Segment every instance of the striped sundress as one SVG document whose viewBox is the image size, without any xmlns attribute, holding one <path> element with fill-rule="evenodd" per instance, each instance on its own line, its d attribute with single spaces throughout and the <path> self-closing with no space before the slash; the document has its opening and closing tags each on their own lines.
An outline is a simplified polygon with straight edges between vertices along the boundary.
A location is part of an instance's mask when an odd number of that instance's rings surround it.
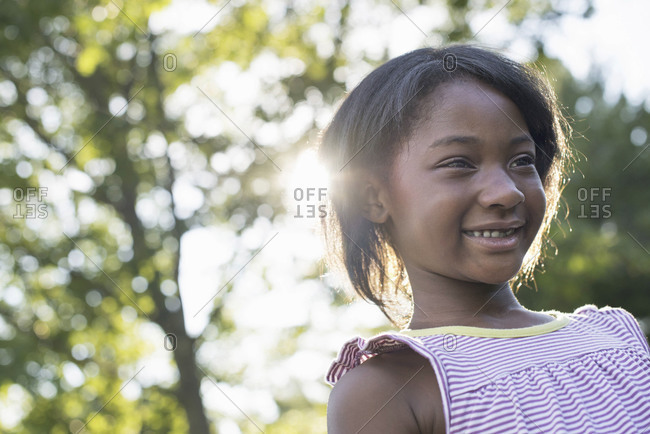
<svg viewBox="0 0 650 434">
<path fill-rule="evenodd" d="M 585 305 L 570 313 L 546 311 L 555 318 L 551 322 L 536 326 L 514 329 L 496 329 L 455 326 L 381 334 L 371 339 L 355 338 L 345 344 L 327 373 L 326 380 L 332 386 L 349 370 L 375 355 L 409 347 L 429 360 L 436 375 L 441 393 L 447 433 L 650 433 L 650 347 L 636 319 L 624 309 L 607 306 L 600 309 L 593 305 Z"/>
</svg>

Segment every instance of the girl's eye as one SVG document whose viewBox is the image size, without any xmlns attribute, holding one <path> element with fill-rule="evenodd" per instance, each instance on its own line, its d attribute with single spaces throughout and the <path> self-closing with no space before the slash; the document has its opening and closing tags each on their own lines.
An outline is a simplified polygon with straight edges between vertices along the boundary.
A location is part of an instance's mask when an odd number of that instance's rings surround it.
<svg viewBox="0 0 650 434">
<path fill-rule="evenodd" d="M 467 161 L 459 159 L 455 160 L 453 160 L 449 162 L 442 165 L 442 167 L 453 168 L 468 168 L 472 167 Z"/>
<path fill-rule="evenodd" d="M 518 158 L 513 162 L 513 166 L 517 167 L 534 165 L 535 164 L 535 160 L 532 156 L 526 155 L 525 155 Z"/>
</svg>

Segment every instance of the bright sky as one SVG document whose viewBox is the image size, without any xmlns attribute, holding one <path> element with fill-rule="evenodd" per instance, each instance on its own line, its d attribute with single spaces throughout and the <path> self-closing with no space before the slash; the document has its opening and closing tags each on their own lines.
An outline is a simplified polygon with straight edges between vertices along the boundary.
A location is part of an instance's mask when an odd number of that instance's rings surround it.
<svg viewBox="0 0 650 434">
<path fill-rule="evenodd" d="M 615 101 L 622 92 L 634 104 L 645 104 L 649 109 L 650 83 L 647 72 L 650 68 L 650 58 L 646 55 L 648 40 L 647 23 L 650 16 L 650 3 L 640 0 L 630 0 L 615 2 L 604 0 L 597 0 L 595 4 L 596 12 L 589 20 L 570 18 L 563 20 L 560 33 L 547 32 L 546 36 L 548 55 L 559 57 L 577 78 L 586 79 L 596 64 L 600 67 L 605 78 L 606 97 L 611 101 Z"/>
</svg>

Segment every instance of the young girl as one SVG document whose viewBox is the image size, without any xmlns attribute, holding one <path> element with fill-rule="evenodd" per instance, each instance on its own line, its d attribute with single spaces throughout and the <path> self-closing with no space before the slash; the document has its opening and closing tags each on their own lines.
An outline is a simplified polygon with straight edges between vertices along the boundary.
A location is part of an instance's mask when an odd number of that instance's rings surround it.
<svg viewBox="0 0 650 434">
<path fill-rule="evenodd" d="M 517 301 L 509 282 L 528 280 L 541 257 L 571 158 L 565 131 L 569 131 L 551 88 L 537 71 L 486 50 L 462 44 L 441 49 L 420 49 L 391 60 L 367 76 L 343 103 L 322 138 L 320 156 L 332 173 L 328 217 L 322 222 L 332 265 L 343 268 L 356 292 L 377 305 L 397 325 L 409 328 L 369 339 L 355 338 L 346 343 L 326 376 L 333 388 L 328 407 L 329 433 L 641 433 L 650 429 L 650 348 L 635 318 L 622 308 L 583 306 L 570 313 L 529 311 Z"/>
</svg>

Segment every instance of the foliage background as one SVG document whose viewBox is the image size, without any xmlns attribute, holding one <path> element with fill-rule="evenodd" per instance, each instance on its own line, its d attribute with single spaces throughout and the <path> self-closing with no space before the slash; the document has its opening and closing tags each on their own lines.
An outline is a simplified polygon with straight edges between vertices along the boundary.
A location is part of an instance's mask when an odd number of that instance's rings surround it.
<svg viewBox="0 0 650 434">
<path fill-rule="evenodd" d="M 567 217 L 555 229 L 559 257 L 549 259 L 537 279 L 538 291 L 523 287 L 518 294 L 526 308 L 570 311 L 583 304 L 622 306 L 639 318 L 647 333 L 650 315 L 650 209 L 648 199 L 650 105 L 644 100 L 606 95 L 607 75 L 594 64 L 586 78 L 576 79 L 557 57 L 547 54 L 545 32 L 555 30 L 562 19 L 589 20 L 596 7 L 589 2 L 557 2 L 537 0 L 507 2 L 477 1 L 388 2 L 369 0 L 351 3 L 318 1 L 140 2 L 65 0 L 56 2 L 2 1 L 0 40 L 0 422 L 3 432 L 62 432 L 324 433 L 328 388 L 321 378 L 340 345 L 356 333 L 369 334 L 389 327 L 376 311 L 362 303 L 349 304 L 331 280 L 322 278 L 319 246 L 306 224 L 295 219 L 298 204 L 290 192 L 315 186 L 304 150 L 312 148 L 341 97 L 374 67 L 387 59 L 420 46 L 472 40 L 536 62 L 552 79 L 575 129 L 574 145 L 583 156 L 565 193 Z"/>
</svg>

